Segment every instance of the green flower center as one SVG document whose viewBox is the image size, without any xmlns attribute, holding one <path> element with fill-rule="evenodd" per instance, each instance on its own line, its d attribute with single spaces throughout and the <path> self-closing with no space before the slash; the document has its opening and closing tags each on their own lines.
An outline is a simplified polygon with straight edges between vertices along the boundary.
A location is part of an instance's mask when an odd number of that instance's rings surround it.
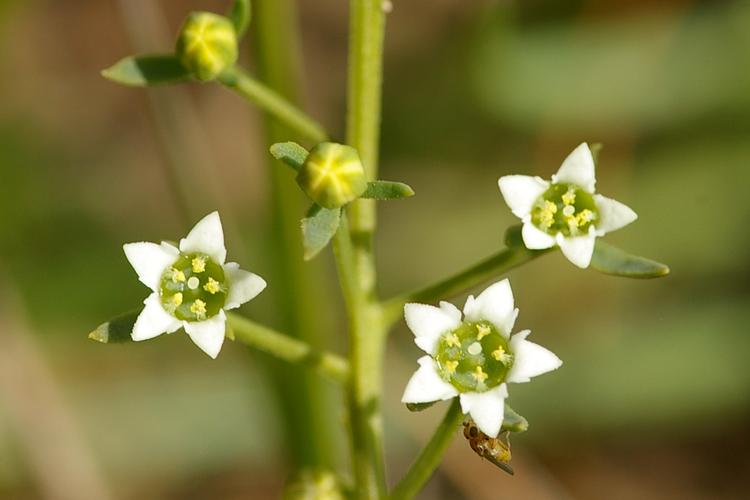
<svg viewBox="0 0 750 500">
<path fill-rule="evenodd" d="M 551 185 L 541 197 L 534 204 L 531 214 L 531 221 L 535 226 L 549 234 L 553 235 L 560 233 L 567 237 L 587 234 L 591 225 L 598 219 L 599 213 L 593 196 L 578 186 L 571 184 L 561 183 Z"/>
<path fill-rule="evenodd" d="M 217 263 L 206 254 L 199 253 L 181 254 L 178 258 L 162 275 L 159 292 L 161 303 L 165 310 L 180 320 L 193 322 L 205 320 L 218 314 L 225 304 L 228 288 L 223 267 Z"/>
<path fill-rule="evenodd" d="M 440 337 L 435 358 L 440 376 L 446 381 L 450 383 L 460 392 L 484 392 L 502 383 L 513 363 L 513 355 L 510 351 L 507 339 L 490 323 L 485 321 L 470 323 L 464 323 L 454 330 L 445 333 Z"/>
</svg>

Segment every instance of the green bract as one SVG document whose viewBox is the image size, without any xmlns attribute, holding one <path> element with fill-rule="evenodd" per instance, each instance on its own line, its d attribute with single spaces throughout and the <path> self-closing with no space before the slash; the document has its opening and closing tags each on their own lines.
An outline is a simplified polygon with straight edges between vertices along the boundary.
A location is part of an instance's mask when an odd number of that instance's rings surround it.
<svg viewBox="0 0 750 500">
<path fill-rule="evenodd" d="M 321 206 L 329 209 L 344 206 L 362 195 L 367 188 L 367 182 L 362 164 L 358 154 L 354 148 L 340 144 L 324 142 L 317 145 L 309 153 L 296 178 L 298 184 L 311 199 Z"/>
<path fill-rule="evenodd" d="M 224 269 L 207 255 L 199 253 L 181 253 L 178 259 L 168 268 L 164 272 L 160 282 L 159 295 L 161 303 L 165 310 L 182 321 L 203 321 L 216 315 L 224 307 L 228 289 Z"/>
<path fill-rule="evenodd" d="M 565 237 L 587 234 L 590 226 L 599 218 L 599 212 L 592 195 L 574 184 L 558 183 L 550 186 L 535 203 L 531 212 L 531 221 L 535 226 L 551 235 L 562 233 Z"/>
<path fill-rule="evenodd" d="M 435 359 L 437 363 L 440 376 L 455 387 L 460 392 L 483 392 L 495 387 L 504 382 L 507 374 L 513 363 L 513 356 L 510 352 L 507 339 L 488 321 L 462 323 L 459 327 L 442 335 L 439 340 Z"/>
<path fill-rule="evenodd" d="M 190 70 L 194 77 L 202 81 L 209 81 L 214 79 L 226 69 L 234 65 L 238 57 L 238 48 L 237 37 L 234 25 L 228 18 L 210 12 L 193 12 L 186 19 L 180 32 L 176 48 L 176 54 L 183 66 Z"/>
</svg>

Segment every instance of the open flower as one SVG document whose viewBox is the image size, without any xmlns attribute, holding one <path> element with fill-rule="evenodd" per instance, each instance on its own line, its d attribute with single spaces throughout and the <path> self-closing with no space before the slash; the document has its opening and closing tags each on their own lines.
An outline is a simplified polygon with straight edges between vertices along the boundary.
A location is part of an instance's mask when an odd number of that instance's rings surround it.
<svg viewBox="0 0 750 500">
<path fill-rule="evenodd" d="M 145 307 L 136 320 L 131 336 L 134 341 L 142 341 L 167 333 L 171 333 L 182 327 L 195 344 L 212 358 L 216 358 L 224 341 L 226 324 L 225 310 L 234 309 L 258 295 L 266 287 L 266 282 L 257 275 L 240 269 L 237 263 L 225 263 L 226 252 L 222 227 L 218 212 L 213 212 L 198 222 L 185 238 L 180 241 L 179 249 L 167 242 L 158 243 L 142 242 L 125 244 L 123 248 L 127 258 L 137 273 L 140 281 L 154 292 L 144 300 Z"/>
<path fill-rule="evenodd" d="M 596 237 L 621 228 L 637 219 L 636 213 L 627 206 L 617 201 L 595 193 L 595 164 L 587 143 L 582 143 L 566 158 L 557 172 L 549 182 L 537 177 L 521 175 L 510 175 L 499 178 L 500 191 L 513 213 L 523 221 L 522 235 L 525 246 L 530 249 L 545 249 L 558 244 L 565 257 L 578 267 L 585 268 L 589 266 L 593 254 Z"/>
<path fill-rule="evenodd" d="M 525 339 L 531 333 L 528 329 L 511 336 L 511 332 L 518 314 L 509 281 L 505 279 L 490 286 L 477 297 L 469 296 L 462 314 L 452 303 L 440 302 L 440 307 L 414 303 L 406 304 L 404 310 L 407 324 L 415 336 L 415 343 L 428 354 L 417 360 L 420 366 L 408 383 L 402 398 L 403 403 L 424 403 L 448 399 L 459 396 L 463 413 L 469 413 L 481 431 L 493 438 L 499 434 L 504 417 L 504 402 L 508 394 L 506 383 L 527 383 L 531 378 L 558 368 L 563 362 L 550 351 Z"/>
</svg>

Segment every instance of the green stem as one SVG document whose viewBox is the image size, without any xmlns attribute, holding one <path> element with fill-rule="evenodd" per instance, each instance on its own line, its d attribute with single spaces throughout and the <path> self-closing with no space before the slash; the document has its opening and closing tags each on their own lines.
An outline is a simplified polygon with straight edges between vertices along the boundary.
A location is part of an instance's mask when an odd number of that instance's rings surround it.
<svg viewBox="0 0 750 500">
<path fill-rule="evenodd" d="M 349 365 L 345 359 L 332 353 L 316 351 L 308 344 L 302 341 L 285 335 L 270 328 L 256 323 L 234 313 L 227 313 L 227 319 L 237 341 L 264 352 L 284 361 L 306 365 L 322 375 L 339 382 L 346 383 L 349 379 Z"/>
<path fill-rule="evenodd" d="M 264 152 L 270 177 L 273 233 L 270 243 L 274 262 L 269 281 L 273 280 L 277 318 L 282 330 L 314 347 L 329 346 L 332 328 L 326 296 L 327 279 L 319 267 L 302 261 L 299 219 L 305 208 L 297 186 L 291 180 L 288 171 L 280 168 L 276 161 Z M 253 6 L 252 47 L 254 51 L 258 79 L 274 90 L 271 101 L 283 113 L 275 113 L 266 106 L 265 121 L 266 143 L 294 140 L 300 141 L 303 134 L 317 141 L 325 139 L 323 129 L 293 107 L 299 103 L 300 57 L 296 0 L 255 0 Z M 329 442 L 336 433 L 331 387 L 323 381 L 310 377 L 299 378 L 285 366 L 273 363 L 276 394 L 281 405 L 281 420 L 284 426 L 285 449 L 293 466 L 331 467 L 338 462 L 337 451 Z M 256 82 L 241 80 L 243 90 L 257 90 Z M 260 97 L 268 96 L 268 92 L 261 92 Z M 302 122 L 303 127 L 293 127 Z"/>
<path fill-rule="evenodd" d="M 389 495 L 389 499 L 393 500 L 410 499 L 415 497 L 432 475 L 434 471 L 438 466 L 455 432 L 456 428 L 463 421 L 463 415 L 458 398 L 454 398 L 442 421 L 437 428 L 429 442 L 421 452 L 406 474 Z"/>
<path fill-rule="evenodd" d="M 401 316 L 404 304 L 412 302 L 429 303 L 451 297 L 489 279 L 503 274 L 550 251 L 551 250 L 529 250 L 522 246 L 515 246 L 502 250 L 488 258 L 452 276 L 421 289 L 394 297 L 384 302 L 383 307 L 384 322 L 388 325 L 393 324 Z"/>
<path fill-rule="evenodd" d="M 350 326 L 350 363 L 352 374 L 349 397 L 353 462 L 357 499 L 384 498 L 386 489 L 383 457 L 381 404 L 383 357 L 386 333 L 376 289 L 376 271 L 372 245 L 376 222 L 374 201 L 360 199 L 351 204 L 349 211 L 350 235 L 343 233 L 339 238 L 337 256 L 346 262 L 339 263 L 339 269 L 350 276 L 341 276 L 345 294 L 351 295 L 347 301 Z M 385 18 L 381 0 L 351 0 L 347 106 L 347 143 L 357 149 L 362 160 L 368 180 L 373 180 L 377 177 L 381 100 L 382 65 Z M 341 241 L 346 236 L 351 246 L 350 253 L 342 252 Z M 347 293 L 347 282 L 351 285 Z"/>
<path fill-rule="evenodd" d="M 316 143 L 325 141 L 329 136 L 322 126 L 279 94 L 252 77 L 240 67 L 234 67 L 221 74 L 218 81 L 228 88 L 233 90 L 250 102 L 254 104 L 300 135 Z"/>
</svg>

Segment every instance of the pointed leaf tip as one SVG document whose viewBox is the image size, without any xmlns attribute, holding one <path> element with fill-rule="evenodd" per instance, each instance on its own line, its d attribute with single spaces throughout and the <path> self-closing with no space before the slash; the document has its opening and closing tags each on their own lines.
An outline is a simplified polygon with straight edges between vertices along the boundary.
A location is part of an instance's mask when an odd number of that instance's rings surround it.
<svg viewBox="0 0 750 500">
<path fill-rule="evenodd" d="M 101 71 L 102 76 L 114 82 L 129 86 L 143 87 L 154 85 L 184 82 L 190 80 L 190 73 L 179 61 L 174 55 L 146 55 L 144 56 L 131 56 L 122 59 L 110 67 Z"/>
<path fill-rule="evenodd" d="M 132 341 L 131 335 L 134 325 L 141 311 L 137 310 L 126 313 L 100 325 L 88 335 L 89 339 L 102 343 L 122 343 Z"/>
<path fill-rule="evenodd" d="M 591 262 L 591 267 L 600 272 L 607 274 L 638 279 L 647 279 L 667 276 L 670 272 L 670 268 L 666 265 L 650 259 L 630 254 L 614 246 L 597 238 L 596 244 Z"/>
<path fill-rule="evenodd" d="M 525 432 L 528 428 L 528 421 L 524 417 L 519 414 L 512 408 L 506 404 L 505 407 L 503 424 L 501 429 L 516 433 Z"/>
<path fill-rule="evenodd" d="M 269 149 L 271 155 L 278 160 L 282 161 L 294 170 L 299 171 L 302 167 L 309 153 L 304 147 L 294 142 L 274 143 Z"/>
</svg>

